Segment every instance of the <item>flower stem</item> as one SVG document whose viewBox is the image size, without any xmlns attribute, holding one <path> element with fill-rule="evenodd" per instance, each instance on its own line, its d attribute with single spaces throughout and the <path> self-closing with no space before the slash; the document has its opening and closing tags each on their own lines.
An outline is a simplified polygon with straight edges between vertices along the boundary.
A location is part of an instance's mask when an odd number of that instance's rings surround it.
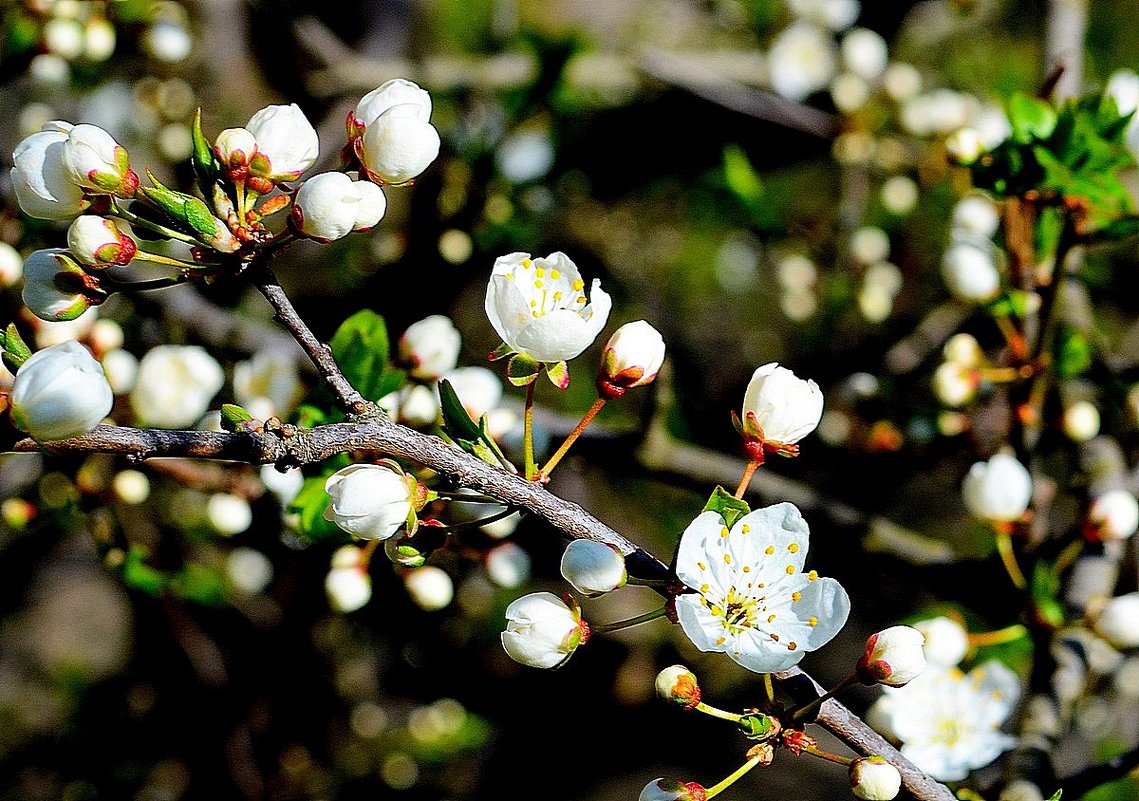
<svg viewBox="0 0 1139 801">
<path fill-rule="evenodd" d="M 830 690 L 824 694 L 814 699 L 803 706 L 794 710 L 789 717 L 789 721 L 793 723 L 804 718 L 828 700 L 843 690 L 851 686 L 859 680 L 857 674 L 851 674 Z"/>
<path fill-rule="evenodd" d="M 703 713 L 715 718 L 738 723 L 742 716 L 738 714 L 719 709 L 700 701 L 694 708 L 695 710 Z"/>
<path fill-rule="evenodd" d="M 626 581 L 627 585 L 634 585 L 658 588 L 662 588 L 667 587 L 676 583 L 675 579 L 670 578 L 654 579 L 645 579 L 629 575 Z"/>
<path fill-rule="evenodd" d="M 359 564 L 360 568 L 366 572 L 373 556 L 380 544 L 381 540 L 369 540 L 361 549 Z"/>
<path fill-rule="evenodd" d="M 489 524 L 508 517 L 518 511 L 514 508 L 508 508 L 491 515 L 471 521 L 464 521 L 439 527 L 443 530 L 448 532 L 452 532 Z"/>
<path fill-rule="evenodd" d="M 565 455 L 576 440 L 581 435 L 608 400 L 600 396 L 585 414 L 582 419 L 558 449 L 542 468 L 538 475 L 543 478 L 548 476 Z"/>
<path fill-rule="evenodd" d="M 112 207 L 110 214 L 118 217 L 136 226 L 144 228 L 168 238 L 195 245 L 201 244 L 197 239 L 189 235 L 166 227 L 139 216 L 124 208 L 116 202 Z"/>
<path fill-rule="evenodd" d="M 996 314 L 994 319 L 998 327 L 1014 354 L 1019 359 L 1023 359 L 1027 357 L 1028 353 L 1028 348 L 1024 337 L 1017 329 L 1007 314 Z"/>
<path fill-rule="evenodd" d="M 644 613 L 628 619 L 611 623 L 591 625 L 591 632 L 595 634 L 598 633 L 607 633 L 627 628 L 666 616 L 666 609 L 662 607 Z"/>
<path fill-rule="evenodd" d="M 771 673 L 763 673 L 763 681 L 766 698 L 770 704 L 774 704 L 775 699 L 775 695 L 773 681 Z"/>
<path fill-rule="evenodd" d="M 710 799 L 729 787 L 755 767 L 761 761 L 759 756 L 750 759 L 742 765 L 735 771 L 720 782 L 706 790 L 705 798 Z"/>
<path fill-rule="evenodd" d="M 849 766 L 853 760 L 850 758 L 824 751 L 815 746 L 807 745 L 803 747 L 804 751 L 822 759 L 842 765 Z"/>
<path fill-rule="evenodd" d="M 1003 628 L 988 632 L 972 633 L 968 634 L 969 645 L 973 647 L 1002 644 L 1012 642 L 1027 636 L 1028 632 L 1027 628 L 1021 624 L 1013 624 Z"/>
<path fill-rule="evenodd" d="M 735 498 L 740 499 L 748 487 L 753 476 L 758 467 L 762 464 L 762 460 L 752 460 L 746 466 L 740 482 L 734 494 Z"/>
<path fill-rule="evenodd" d="M 1027 585 L 1026 579 L 1017 562 L 1013 548 L 1010 532 L 1002 527 L 994 533 L 998 552 L 1008 575 L 1016 588 L 1023 590 Z"/>
<path fill-rule="evenodd" d="M 533 431 L 533 410 L 536 386 L 536 380 L 527 385 L 527 392 L 524 410 L 524 430 L 523 434 L 524 460 L 524 474 L 527 480 L 533 480 L 537 474 L 537 469 L 534 456 Z"/>
<path fill-rule="evenodd" d="M 140 249 L 136 251 L 133 260 L 138 261 L 143 261 L 168 266 L 172 266 L 184 270 L 192 270 L 213 269 L 215 265 L 202 265 L 189 263 L 176 259 L 144 251 Z"/>
</svg>

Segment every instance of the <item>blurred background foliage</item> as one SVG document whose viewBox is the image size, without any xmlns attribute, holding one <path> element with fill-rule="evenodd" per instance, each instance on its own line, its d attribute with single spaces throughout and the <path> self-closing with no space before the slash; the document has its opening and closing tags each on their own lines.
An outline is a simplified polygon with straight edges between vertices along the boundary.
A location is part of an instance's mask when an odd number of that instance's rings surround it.
<svg viewBox="0 0 1139 801">
<path fill-rule="evenodd" d="M 0 8 L 0 138 L 7 168 L 13 144 L 48 118 L 100 123 L 162 179 L 189 187 L 189 122 L 200 105 L 208 132 L 239 124 L 267 102 L 298 102 L 321 132 L 323 168 L 335 168 L 346 114 L 362 94 L 390 77 L 409 77 L 431 91 L 444 153 L 413 188 L 389 191 L 389 215 L 375 231 L 324 246 L 303 242 L 277 260 L 278 274 L 309 324 L 326 340 L 357 309 L 379 312 L 394 337 L 426 314 L 449 314 L 463 335 L 463 363 L 479 364 L 497 344 L 481 306 L 493 258 L 512 251 L 565 252 L 615 296 L 614 324 L 644 317 L 662 331 L 671 355 L 658 385 L 611 405 L 550 486 L 665 559 L 713 485 L 738 479 L 737 440 L 728 420 L 755 366 L 775 360 L 823 386 L 829 414 L 800 457 L 761 469 L 754 503 L 793 500 L 813 528 L 812 567 L 841 580 L 855 601 L 851 622 L 831 649 L 802 663 L 824 683 L 842 678 L 868 632 L 915 614 L 953 609 L 984 630 L 1013 622 L 1021 604 L 991 554 L 991 535 L 964 512 L 957 486 L 976 454 L 987 454 L 1003 424 L 997 403 L 968 430 L 942 408 L 929 385 L 943 340 L 960 328 L 992 347 L 999 337 L 976 308 L 952 300 L 938 275 L 954 205 L 970 188 L 968 172 L 946 160 L 946 127 L 911 103 L 918 93 L 961 93 L 938 101 L 979 118 L 1045 83 L 1045 2 L 946 0 L 864 4 L 855 23 L 885 37 L 898 86 L 868 81 L 861 103 L 825 86 L 790 100 L 767 91 L 772 43 L 796 18 L 783 0 L 341 0 L 80 3 L 72 21 L 101 14 L 118 34 L 108 57 L 58 50 L 45 28 L 62 3 L 6 1 Z M 386 563 L 374 565 L 372 602 L 347 616 L 331 611 L 322 586 L 335 543 L 311 543 L 294 530 L 254 468 L 6 456 L 0 474 L 6 504 L 0 556 L 0 799 L 35 799 L 351 798 L 466 799 L 538 795 L 550 799 L 629 799 L 658 774 L 711 779 L 737 766 L 742 742 L 714 722 L 682 716 L 654 701 L 651 684 L 657 669 L 683 659 L 719 706 L 749 705 L 759 691 L 752 677 L 719 657 L 701 655 L 662 621 L 593 641 L 557 673 L 520 669 L 498 646 L 503 608 L 525 590 L 559 589 L 557 537 L 529 519 L 512 536 L 531 556 L 530 579 L 504 588 L 487 577 L 483 555 L 495 542 L 481 533 L 432 558 L 454 578 L 456 598 L 442 610 L 423 611 Z M 1086 388 L 1130 455 L 1139 443 L 1127 397 L 1139 360 L 1134 244 L 1089 252 L 1084 276 L 1095 315 Z M 109 302 L 99 316 L 116 321 L 134 354 L 164 342 L 205 343 L 229 367 L 250 355 L 247 339 L 211 332 L 172 301 L 142 294 Z M 1139 53 L 1133 1 L 1089 3 L 1084 85 L 1097 88 Z M 845 797 L 845 773 L 815 761 L 781 759 L 731 792 L 759 799 Z M 1134 689 L 1097 697 L 1084 731 L 1061 755 L 1071 767 L 1134 745 Z M 557 440 L 590 404 L 599 343 L 573 364 L 567 392 L 541 387 L 540 431 Z M 63 228 L 20 216 L 5 174 L 0 239 L 22 252 L 63 241 Z M 250 502 L 252 526 L 223 538 L 200 511 L 218 487 Z M 268 322 L 268 310 L 236 281 L 204 289 L 207 301 L 256 326 Z M 252 548 L 269 558 L 272 581 L 250 592 L 234 576 L 234 550 Z M 588 618 L 608 621 L 643 611 L 653 600 L 630 590 L 588 604 Z M 147 475 L 148 503 L 132 504 L 114 482 L 124 469 Z M 1053 426 L 1051 474 L 1063 476 L 1071 449 Z M 16 286 L 4 291 L 7 317 L 29 327 Z M 1139 798 L 1135 785 L 1123 780 L 1096 797 Z M 1076 510 L 1059 505 L 1054 526 L 1077 525 Z M 849 705 L 863 711 L 877 692 L 855 689 Z M 1003 654 L 1026 674 L 1032 656 Z"/>
</svg>

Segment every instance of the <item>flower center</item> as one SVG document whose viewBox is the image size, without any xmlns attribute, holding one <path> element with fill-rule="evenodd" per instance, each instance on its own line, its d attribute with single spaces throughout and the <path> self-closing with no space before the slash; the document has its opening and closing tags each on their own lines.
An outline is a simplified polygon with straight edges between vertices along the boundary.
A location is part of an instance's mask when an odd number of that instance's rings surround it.
<svg viewBox="0 0 1139 801">
<path fill-rule="evenodd" d="M 515 273 L 506 273 L 507 280 L 515 281 L 524 298 L 528 301 L 532 317 L 536 319 L 556 310 L 568 308 L 580 313 L 586 303 L 584 292 L 584 282 L 579 278 L 572 280 L 557 269 L 550 269 L 542 259 L 537 262 L 525 258 Z"/>
</svg>

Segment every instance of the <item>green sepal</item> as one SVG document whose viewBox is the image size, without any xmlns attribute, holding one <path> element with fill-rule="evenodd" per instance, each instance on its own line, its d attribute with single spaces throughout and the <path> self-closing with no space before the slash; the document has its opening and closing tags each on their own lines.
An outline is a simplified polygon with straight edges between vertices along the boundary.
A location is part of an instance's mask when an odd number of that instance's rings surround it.
<svg viewBox="0 0 1139 801">
<path fill-rule="evenodd" d="M 722 487 L 718 485 L 713 492 L 702 511 L 712 511 L 717 513 L 724 519 L 726 527 L 731 528 L 742 517 L 751 511 L 749 506 L 745 501 L 736 498 Z"/>
<path fill-rule="evenodd" d="M 508 362 L 506 374 L 508 382 L 517 387 L 527 386 L 536 380 L 541 370 L 541 364 L 527 354 L 517 353 L 512 356 Z"/>
<path fill-rule="evenodd" d="M 1059 789 L 1046 801 L 1060 801 L 1062 794 L 1063 790 Z"/>
<path fill-rule="evenodd" d="M 751 712 L 741 716 L 737 723 L 740 730 L 747 738 L 762 741 L 770 739 L 781 731 L 782 727 L 776 719 L 766 714 L 759 712 Z"/>
<path fill-rule="evenodd" d="M 570 376 L 567 363 L 564 360 L 546 365 L 546 374 L 550 381 L 558 388 L 563 390 L 569 387 Z"/>
<path fill-rule="evenodd" d="M 207 244 L 211 244 L 216 238 L 218 231 L 217 225 L 220 221 L 211 211 L 204 201 L 191 195 L 170 189 L 161 184 L 148 169 L 147 175 L 153 186 L 139 188 L 140 194 L 163 211 L 171 218 L 187 226 Z"/>
<path fill-rule="evenodd" d="M 513 349 L 505 343 L 504 342 L 488 355 L 487 359 L 490 361 L 497 361 L 507 357 L 514 353 Z"/>
<path fill-rule="evenodd" d="M 0 333 L 0 347 L 3 351 L 2 358 L 4 365 L 14 374 L 33 353 L 24 341 L 13 323 L 9 323 L 6 329 Z"/>
<path fill-rule="evenodd" d="M 1044 140 L 1051 136 L 1057 125 L 1058 115 L 1052 105 L 1043 100 L 1019 92 L 1010 97 L 1008 113 L 1014 139 L 1027 144 L 1034 140 Z"/>
<path fill-rule="evenodd" d="M 248 411 L 239 405 L 226 403 L 221 405 L 221 425 L 224 430 L 231 432 L 235 432 L 241 430 L 245 423 L 252 421 L 254 419 Z"/>
</svg>

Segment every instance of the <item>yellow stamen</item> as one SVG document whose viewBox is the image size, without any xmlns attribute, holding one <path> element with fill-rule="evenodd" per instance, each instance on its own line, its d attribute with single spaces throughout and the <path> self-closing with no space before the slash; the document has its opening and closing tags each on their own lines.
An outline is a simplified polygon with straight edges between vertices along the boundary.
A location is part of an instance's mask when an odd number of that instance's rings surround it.
<svg viewBox="0 0 1139 801">
<path fill-rule="evenodd" d="M 582 291 L 584 287 L 584 283 L 582 279 L 577 279 L 572 285 L 574 290 L 578 292 Z"/>
<path fill-rule="evenodd" d="M 793 574 L 795 572 L 795 568 L 794 565 L 787 565 L 785 569 L 786 573 L 789 575 Z"/>
<path fill-rule="evenodd" d="M 525 268 L 529 269 L 532 265 L 531 259 L 527 258 L 522 260 L 521 265 Z"/>
<path fill-rule="evenodd" d="M 775 551 L 774 546 L 768 546 L 765 550 L 765 554 L 770 555 L 772 555 Z"/>
<path fill-rule="evenodd" d="M 750 532 L 750 527 L 748 524 L 744 524 L 741 528 L 742 533 L 746 534 Z"/>
<path fill-rule="evenodd" d="M 790 543 L 788 546 L 788 551 L 791 553 L 796 553 L 799 549 L 799 545 L 796 543 Z"/>
<path fill-rule="evenodd" d="M 817 626 L 818 622 L 818 618 L 814 616 L 808 617 L 808 625 L 812 627 Z"/>
<path fill-rule="evenodd" d="M 801 600 L 802 594 L 798 591 L 794 591 L 791 596 L 793 602 L 797 602 Z"/>
<path fill-rule="evenodd" d="M 556 269 L 552 269 L 550 275 L 553 280 L 558 280 L 560 277 L 560 272 Z"/>
<path fill-rule="evenodd" d="M 731 555 L 729 554 L 724 554 L 724 560 L 725 564 L 731 564 Z"/>
<path fill-rule="evenodd" d="M 818 573 L 814 570 L 809 571 L 807 576 L 810 581 L 818 580 Z"/>
</svg>

